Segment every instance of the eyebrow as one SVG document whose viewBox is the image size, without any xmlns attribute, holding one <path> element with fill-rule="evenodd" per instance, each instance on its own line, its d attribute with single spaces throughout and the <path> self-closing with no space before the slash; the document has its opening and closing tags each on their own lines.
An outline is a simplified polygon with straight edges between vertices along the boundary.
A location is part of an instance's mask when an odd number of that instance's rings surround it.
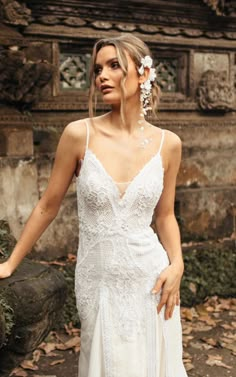
<svg viewBox="0 0 236 377">
<path fill-rule="evenodd" d="M 115 60 L 119 60 L 118 59 L 117 57 L 114 57 L 106 61 L 106 64 L 108 64 Z M 95 62 L 95 67 L 100 67 L 101 65 L 102 64 L 96 63 Z"/>
</svg>

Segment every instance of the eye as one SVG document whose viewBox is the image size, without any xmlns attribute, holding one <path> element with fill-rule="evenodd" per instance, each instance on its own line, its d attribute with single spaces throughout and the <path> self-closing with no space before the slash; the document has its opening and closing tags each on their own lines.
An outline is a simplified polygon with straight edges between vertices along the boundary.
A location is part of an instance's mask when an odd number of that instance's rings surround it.
<svg viewBox="0 0 236 377">
<path fill-rule="evenodd" d="M 111 64 L 111 68 L 114 69 L 120 68 L 120 65 L 118 61 L 113 61 Z"/>
<path fill-rule="evenodd" d="M 94 71 L 95 76 L 97 76 L 101 73 L 102 69 L 100 66 L 95 66 Z"/>
</svg>

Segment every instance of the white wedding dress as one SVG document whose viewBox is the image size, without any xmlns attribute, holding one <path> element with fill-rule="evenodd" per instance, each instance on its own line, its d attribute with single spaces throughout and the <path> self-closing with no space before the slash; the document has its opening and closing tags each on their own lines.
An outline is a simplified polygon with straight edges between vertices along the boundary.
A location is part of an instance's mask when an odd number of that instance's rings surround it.
<svg viewBox="0 0 236 377">
<path fill-rule="evenodd" d="M 154 209 L 163 191 L 163 169 L 161 155 L 161 150 L 164 139 L 164 130 L 159 150 L 130 182 L 122 197 L 117 185 L 94 154 L 89 148 L 89 124 L 87 121 L 87 142 L 85 154 L 77 181 L 79 225 L 79 239 L 78 260 L 75 273 L 75 289 L 78 310 L 81 322 L 81 350 L 79 360 L 79 377 L 187 377 L 182 361 L 182 341 L 179 306 L 175 307 L 173 318 L 164 320 L 164 308 L 158 316 L 156 308 L 159 296 L 150 293 L 159 274 L 169 263 L 166 252 L 150 226 Z"/>
</svg>

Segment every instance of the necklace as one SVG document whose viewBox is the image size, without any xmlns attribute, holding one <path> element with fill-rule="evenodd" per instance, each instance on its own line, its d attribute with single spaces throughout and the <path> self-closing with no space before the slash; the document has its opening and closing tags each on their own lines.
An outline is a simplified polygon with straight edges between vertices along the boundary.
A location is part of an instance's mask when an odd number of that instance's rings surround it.
<svg viewBox="0 0 236 377">
<path fill-rule="evenodd" d="M 152 142 L 152 138 L 150 137 L 145 137 L 144 134 L 145 128 L 147 128 L 151 126 L 149 125 L 145 127 L 144 121 L 145 123 L 144 114 L 142 113 L 140 114 L 141 118 L 138 122 L 140 126 L 138 128 L 140 135 L 139 147 L 143 149 L 144 149 Z"/>
</svg>

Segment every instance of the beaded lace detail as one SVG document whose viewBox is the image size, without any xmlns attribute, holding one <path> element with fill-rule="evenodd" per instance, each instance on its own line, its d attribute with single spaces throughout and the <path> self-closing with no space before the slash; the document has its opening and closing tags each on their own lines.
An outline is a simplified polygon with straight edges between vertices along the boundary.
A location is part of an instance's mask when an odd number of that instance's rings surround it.
<svg viewBox="0 0 236 377">
<path fill-rule="evenodd" d="M 90 149 L 87 147 L 77 182 L 77 189 L 79 224 L 79 245 L 75 287 L 79 314 L 82 321 L 89 317 L 91 313 L 101 311 L 102 325 L 104 333 L 104 344 L 106 377 L 117 377 L 112 367 L 112 332 L 115 331 L 125 342 L 134 342 L 139 333 L 143 331 L 147 333 L 150 355 L 155 354 L 153 334 L 154 315 L 159 297 L 150 294 L 159 273 L 169 264 L 167 256 L 150 226 L 154 209 L 162 193 L 164 173 L 160 150 L 153 156 L 127 186 L 125 192 L 121 195 L 116 183 L 106 171 L 101 163 Z M 148 377 L 155 377 L 155 366 L 150 358 Z M 149 328 L 145 327 L 150 321 Z"/>
</svg>

